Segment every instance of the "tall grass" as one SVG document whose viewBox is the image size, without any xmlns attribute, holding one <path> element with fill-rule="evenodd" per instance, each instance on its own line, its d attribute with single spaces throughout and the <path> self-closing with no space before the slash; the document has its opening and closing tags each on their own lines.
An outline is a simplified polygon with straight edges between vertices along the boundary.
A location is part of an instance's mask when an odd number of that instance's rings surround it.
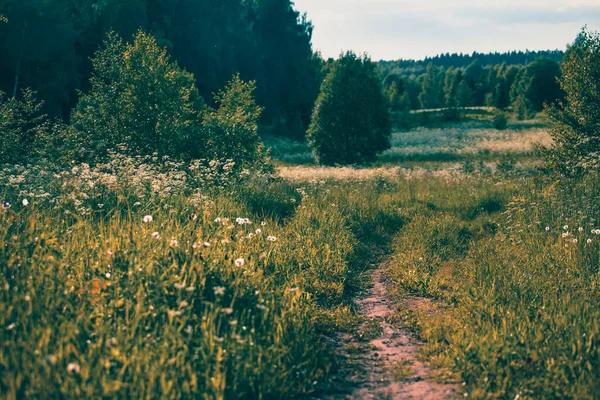
<svg viewBox="0 0 600 400">
<path fill-rule="evenodd" d="M 402 310 L 406 320 L 426 342 L 424 357 L 461 379 L 467 396 L 479 398 L 594 398 L 600 390 L 599 316 L 600 208 L 597 201 L 600 180 L 595 176 L 578 183 L 516 174 L 430 173 L 371 173 L 307 176 L 288 181 L 271 177 L 219 179 L 226 166 L 217 166 L 219 173 L 165 161 L 115 159 L 112 165 L 78 166 L 67 172 L 45 166 L 1 170 L 2 197 L 13 204 L 0 207 L 0 393 L 7 398 L 27 397 L 290 398 L 311 396 L 325 389 L 338 363 L 324 337 L 342 331 L 355 331 L 359 319 L 350 300 L 368 285 L 368 267 L 386 252 L 395 254 L 388 271 L 395 297 L 418 295 L 437 300 L 439 311 Z"/>
<path fill-rule="evenodd" d="M 149 184 L 157 177 L 150 166 L 129 166 L 128 173 L 107 175 L 94 168 L 79 176 L 77 172 L 47 176 L 20 169 L 4 170 L 4 197 L 13 204 L 0 210 L 0 392 L 7 398 L 35 397 L 52 398 L 140 397 L 149 398 L 287 398 L 310 394 L 335 365 L 320 333 L 344 301 L 347 267 L 356 239 L 339 209 L 312 200 L 308 195 L 290 196 L 296 189 L 284 183 L 266 183 L 273 194 L 266 200 L 259 190 L 225 188 L 219 193 L 198 192 L 180 175 L 181 188 L 171 177 L 164 176 L 163 182 L 174 189 L 168 194 L 154 192 Z M 129 178 L 138 176 L 140 186 L 134 186 Z"/>
<path fill-rule="evenodd" d="M 427 342 L 427 355 L 434 364 L 452 369 L 464 383 L 466 395 L 476 398 L 595 398 L 600 391 L 600 365 L 598 287 L 599 237 L 595 231 L 600 213 L 597 203 L 598 179 L 594 177 L 580 183 L 533 180 L 499 183 L 486 187 L 444 187 L 448 195 L 432 202 L 435 207 L 414 209 L 412 222 L 397 236 L 395 262 L 389 272 L 400 294 L 413 293 L 436 299 L 444 304 L 442 313 L 415 312 L 409 320 Z M 440 189 L 428 191 L 424 187 L 422 196 L 441 194 Z"/>
</svg>

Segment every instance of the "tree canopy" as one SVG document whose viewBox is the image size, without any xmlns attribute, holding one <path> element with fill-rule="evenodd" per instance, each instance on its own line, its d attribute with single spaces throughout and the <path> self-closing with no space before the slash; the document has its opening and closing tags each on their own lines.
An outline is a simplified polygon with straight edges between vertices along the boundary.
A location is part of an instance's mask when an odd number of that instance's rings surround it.
<svg viewBox="0 0 600 400">
<path fill-rule="evenodd" d="M 309 123 L 313 105 L 320 87 L 322 61 L 313 52 L 311 42 L 312 24 L 295 10 L 290 0 L 30 0 L 5 0 L 0 3 L 0 15 L 6 16 L 6 23 L 0 23 L 0 90 L 17 96 L 23 87 L 35 90 L 50 115 L 68 119 L 77 100 L 79 89 L 88 90 L 93 67 L 90 60 L 109 31 L 114 31 L 125 40 L 130 40 L 140 28 L 155 36 L 159 45 L 166 47 L 169 53 L 180 65 L 196 77 L 196 85 L 200 95 L 211 103 L 213 95 L 237 73 L 246 81 L 255 80 L 257 102 L 265 108 L 263 124 L 276 127 L 272 133 L 301 139 Z"/>
<path fill-rule="evenodd" d="M 308 134 L 309 143 L 319 163 L 327 165 L 364 163 L 373 160 L 377 153 L 390 147 L 390 136 L 391 132 L 389 110 L 389 105 L 382 91 L 382 87 L 373 62 L 367 56 L 359 57 L 351 52 L 347 52 L 334 62 L 322 85 L 320 94 L 317 100 Z"/>
<path fill-rule="evenodd" d="M 547 111 L 553 122 L 554 126 L 551 132 L 554 140 L 553 148 L 546 155 L 550 166 L 565 173 L 574 174 L 597 169 L 600 164 L 600 33 L 583 30 L 578 36 L 574 43 L 568 47 L 562 66 L 562 75 L 560 79 L 560 86 L 565 94 L 565 99 L 557 104 L 549 106 Z"/>
</svg>

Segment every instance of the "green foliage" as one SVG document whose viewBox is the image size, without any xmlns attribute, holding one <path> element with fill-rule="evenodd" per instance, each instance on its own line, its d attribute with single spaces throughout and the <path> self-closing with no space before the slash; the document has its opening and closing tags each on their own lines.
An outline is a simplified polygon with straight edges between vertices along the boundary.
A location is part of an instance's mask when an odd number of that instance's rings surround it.
<svg viewBox="0 0 600 400">
<path fill-rule="evenodd" d="M 37 101 L 35 93 L 29 90 L 24 90 L 21 98 L 10 98 L 0 91 L 0 130 L 2 137 L 0 144 L 0 164 L 9 163 L 15 163 L 23 165 L 31 162 L 33 157 L 44 147 L 50 135 L 51 125 L 47 117 L 42 111 L 43 102 Z"/>
<path fill-rule="evenodd" d="M 600 210 L 597 204 L 598 176 L 591 176 L 583 182 L 532 180 L 503 180 L 498 182 L 474 178 L 467 183 L 418 181 L 411 188 L 415 200 L 406 199 L 403 207 L 412 220 L 396 237 L 394 262 L 388 272 L 393 282 L 397 282 L 398 294 L 420 295 L 436 299 L 444 313 L 418 313 L 411 323 L 425 342 L 424 354 L 433 365 L 453 369 L 468 398 L 594 398 L 600 387 L 597 370 L 600 366 L 600 348 L 596 338 L 600 331 L 597 321 L 600 311 L 596 301 L 598 280 L 598 245 L 597 223 Z M 431 201 L 434 207 L 424 207 L 420 202 Z"/>
<path fill-rule="evenodd" d="M 527 73 L 531 80 L 527 89 L 527 96 L 532 105 L 533 109 L 537 112 L 542 111 L 546 103 L 553 103 L 563 98 L 563 93 L 559 85 L 559 80 L 561 72 L 559 64 L 553 60 L 545 58 L 541 58 L 527 65 L 526 69 Z"/>
<path fill-rule="evenodd" d="M 215 100 L 218 106 L 217 110 L 208 107 L 203 114 L 202 128 L 203 128 L 206 152 L 203 156 L 210 159 L 233 160 L 241 166 L 248 167 L 264 162 L 266 156 L 263 150 L 263 146 L 258 133 L 258 123 L 261 113 L 261 108 L 257 106 L 253 96 L 255 88 L 255 82 L 244 83 L 237 74 L 226 87 L 215 96 Z"/>
<path fill-rule="evenodd" d="M 493 120 L 493 124 L 496 129 L 499 130 L 505 130 L 508 126 L 508 119 L 505 113 L 501 111 L 498 111 L 494 116 Z"/>
<path fill-rule="evenodd" d="M 560 74 L 560 69 L 559 64 L 552 60 L 542 58 L 530 64 L 525 68 L 521 69 L 516 76 L 510 92 L 513 106 L 513 110 L 517 119 L 522 120 L 530 117 L 537 112 L 541 111 L 546 103 L 551 103 L 561 99 L 563 95 L 557 80 Z"/>
<path fill-rule="evenodd" d="M 429 109 L 440 108 L 443 104 L 443 88 L 444 76 L 440 69 L 431 64 L 429 64 L 423 78 L 422 90 L 419 96 L 419 100 L 422 108 Z"/>
<path fill-rule="evenodd" d="M 562 67 L 562 76 L 560 80 L 560 86 L 566 94 L 565 100 L 556 105 L 550 106 L 547 111 L 553 122 L 554 126 L 551 133 L 554 140 L 554 144 L 551 150 L 545 154 L 550 167 L 568 174 L 574 174 L 597 169 L 600 162 L 600 33 L 583 30 L 572 45 L 568 49 Z"/>
<path fill-rule="evenodd" d="M 152 36 L 139 31 L 132 44 L 125 43 L 114 33 L 109 34 L 102 50 L 97 53 L 93 61 L 94 71 L 91 81 L 92 86 L 91 93 L 83 94 L 72 116 L 72 123 L 83 145 L 87 145 L 93 156 L 105 154 L 106 149 L 122 144 L 141 154 L 151 154 L 156 152 L 162 155 L 193 157 L 197 158 L 205 153 L 200 124 L 200 115 L 202 100 L 194 86 L 194 78 L 171 61 L 165 50 L 160 48 Z"/>
<path fill-rule="evenodd" d="M 171 398 L 285 398 L 308 397 L 323 383 L 335 364 L 320 332 L 332 317 L 334 324 L 351 325 L 352 313 L 336 317 L 336 309 L 345 305 L 348 280 L 348 262 L 356 242 L 341 208 L 330 204 L 337 200 L 318 187 L 310 187 L 300 196 L 292 185 L 281 182 L 247 182 L 245 190 L 210 196 L 197 190 L 183 164 L 117 156 L 108 163 L 94 167 L 79 163 L 67 171 L 41 165 L 0 170 L 4 198 L 14 206 L 0 206 L 0 326 L 2 330 L 0 392 L 7 397 L 18 397 L 23 393 L 45 397 L 88 398 L 166 397 Z M 292 195 L 299 203 L 283 205 Z"/>
<path fill-rule="evenodd" d="M 321 93 L 317 101 L 308 135 L 309 142 L 319 163 L 327 165 L 363 163 L 374 160 L 377 153 L 390 147 L 389 140 L 391 130 L 390 123 L 389 106 L 382 92 L 381 84 L 376 74 L 374 63 L 366 57 L 360 58 L 349 52 L 344 54 L 334 63 L 321 88 Z"/>
<path fill-rule="evenodd" d="M 280 123 L 284 128 L 273 133 L 302 139 L 309 124 L 313 106 L 322 80 L 322 59 L 312 51 L 311 40 L 313 27 L 308 19 L 295 10 L 291 0 L 231 0 L 224 3 L 211 0 L 27 0 L 5 0 L 0 3 L 0 15 L 5 15 L 8 21 L 0 22 L 0 89 L 12 95 L 14 87 L 32 87 L 45 102 L 45 112 L 68 120 L 71 110 L 77 102 L 77 89 L 87 90 L 93 67 L 90 60 L 109 32 L 113 31 L 129 42 L 140 29 L 154 35 L 161 47 L 166 47 L 174 59 L 184 68 L 196 76 L 199 93 L 208 101 L 238 71 L 244 79 L 258 81 L 257 102 L 266 109 L 261 122 L 265 125 Z"/>
</svg>

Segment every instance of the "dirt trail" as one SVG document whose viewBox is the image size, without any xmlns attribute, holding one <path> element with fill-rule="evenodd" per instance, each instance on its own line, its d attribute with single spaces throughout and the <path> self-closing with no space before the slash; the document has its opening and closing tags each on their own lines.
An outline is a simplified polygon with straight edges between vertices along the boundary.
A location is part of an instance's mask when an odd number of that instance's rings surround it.
<svg viewBox="0 0 600 400">
<path fill-rule="evenodd" d="M 344 335 L 337 346 L 350 364 L 358 367 L 349 371 L 344 380 L 345 393 L 327 396 L 324 398 L 333 400 L 344 399 L 452 399 L 457 397 L 458 389 L 456 385 L 435 382 L 431 376 L 432 370 L 417 357 L 423 345 L 410 330 L 392 325 L 389 321 L 397 309 L 387 295 L 387 282 L 383 272 L 388 264 L 384 263 L 371 270 L 373 285 L 366 297 L 355 300 L 360 313 L 367 318 L 358 330 L 366 335 L 366 345 L 360 345 L 356 338 L 351 335 Z M 407 298 L 407 308 L 422 308 L 427 306 L 425 299 Z M 351 349 L 363 349 L 356 351 Z"/>
</svg>

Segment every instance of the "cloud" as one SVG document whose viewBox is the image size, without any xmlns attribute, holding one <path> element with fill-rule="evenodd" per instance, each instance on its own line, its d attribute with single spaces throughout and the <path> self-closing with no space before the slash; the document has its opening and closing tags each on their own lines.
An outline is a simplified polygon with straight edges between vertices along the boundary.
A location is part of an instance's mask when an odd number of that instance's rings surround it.
<svg viewBox="0 0 600 400">
<path fill-rule="evenodd" d="M 492 10 L 484 8 L 470 9 L 461 12 L 461 16 L 468 20 L 476 20 L 482 22 L 493 22 L 507 25 L 516 24 L 538 23 L 543 24 L 579 23 L 587 21 L 594 22 L 600 21 L 600 4 L 596 5 L 586 5 L 578 6 L 560 7 L 553 9 L 514 9 Z"/>
<path fill-rule="evenodd" d="M 353 50 L 359 53 L 366 52 L 376 59 L 418 58 L 448 52 L 531 50 L 565 48 L 566 44 L 573 41 L 581 27 L 587 24 L 590 29 L 600 29 L 600 0 L 487 0 L 483 2 L 479 0 L 422 0 L 418 2 L 405 0 L 296 0 L 296 8 L 306 12 L 315 25 L 313 45 L 327 57 L 335 57 L 343 50 Z"/>
</svg>

